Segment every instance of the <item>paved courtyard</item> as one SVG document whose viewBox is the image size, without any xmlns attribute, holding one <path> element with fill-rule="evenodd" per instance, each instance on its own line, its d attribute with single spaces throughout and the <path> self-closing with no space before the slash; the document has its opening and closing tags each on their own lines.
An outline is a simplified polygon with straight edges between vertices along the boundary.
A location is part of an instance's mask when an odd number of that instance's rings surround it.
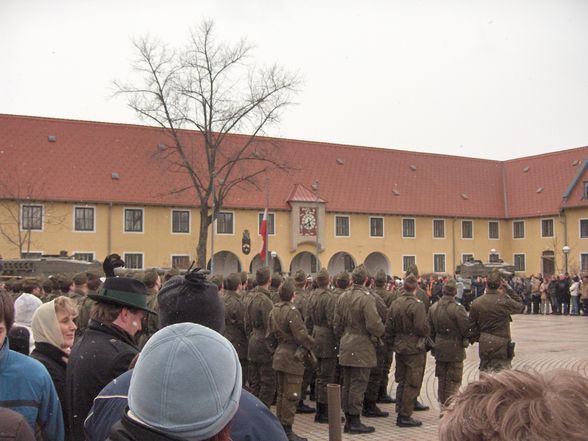
<svg viewBox="0 0 588 441">
<path fill-rule="evenodd" d="M 588 317 L 574 316 L 554 316 L 514 315 L 512 326 L 512 336 L 517 345 L 513 367 L 518 369 L 535 370 L 540 372 L 560 368 L 574 370 L 588 377 L 588 351 L 585 346 L 588 336 Z M 394 404 L 378 406 L 391 413 L 389 418 L 362 418 L 363 422 L 376 427 L 376 432 L 368 435 L 351 435 L 343 434 L 343 440 L 393 440 L 420 441 L 437 440 L 437 425 L 439 418 L 439 407 L 436 397 L 436 380 L 434 374 L 434 360 L 429 354 L 421 396 L 423 402 L 432 407 L 430 411 L 415 412 L 415 417 L 423 421 L 423 426 L 418 428 L 396 428 L 395 421 Z M 294 429 L 300 435 L 306 437 L 311 441 L 328 441 L 328 426 L 314 423 L 312 415 L 297 415 Z M 478 349 L 477 344 L 467 349 L 467 358 L 465 362 L 463 385 L 478 378 Z"/>
</svg>

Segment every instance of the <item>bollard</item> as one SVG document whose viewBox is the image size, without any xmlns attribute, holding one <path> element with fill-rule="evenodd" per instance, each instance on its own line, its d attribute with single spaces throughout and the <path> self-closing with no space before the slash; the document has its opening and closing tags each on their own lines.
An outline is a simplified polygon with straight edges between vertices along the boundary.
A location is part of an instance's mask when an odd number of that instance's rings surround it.
<svg viewBox="0 0 588 441">
<path fill-rule="evenodd" d="M 341 422 L 341 393 L 339 384 L 327 384 L 328 413 L 329 435 L 329 441 L 342 441 Z"/>
</svg>

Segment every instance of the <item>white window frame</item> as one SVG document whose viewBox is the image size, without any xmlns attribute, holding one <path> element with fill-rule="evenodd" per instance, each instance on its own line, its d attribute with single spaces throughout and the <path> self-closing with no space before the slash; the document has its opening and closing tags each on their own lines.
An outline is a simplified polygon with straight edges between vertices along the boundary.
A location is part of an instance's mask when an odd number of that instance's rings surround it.
<svg viewBox="0 0 588 441">
<path fill-rule="evenodd" d="M 416 239 L 417 233 L 416 228 L 417 230 L 416 223 L 416 218 L 410 217 L 403 217 L 405 218 L 401 218 L 401 237 L 404 239 L 408 239 L 412 240 Z M 404 236 L 404 221 L 407 220 L 411 220 L 413 221 L 414 231 L 414 236 Z"/>
<path fill-rule="evenodd" d="M 470 219 L 462 219 L 461 222 L 461 239 L 464 240 L 474 240 L 474 221 Z M 464 238 L 464 232 L 463 228 L 464 222 L 470 222 L 471 224 L 471 237 L 466 238 L 465 236 Z"/>
<path fill-rule="evenodd" d="M 142 207 L 123 207 L 122 224 L 122 229 L 124 234 L 144 234 L 145 230 L 145 209 Z M 141 231 L 127 231 L 126 228 L 126 214 L 127 210 L 141 210 L 142 212 L 142 218 Z"/>
<path fill-rule="evenodd" d="M 432 218 L 432 238 L 435 240 L 441 240 L 446 239 L 446 224 L 445 219 L 438 218 L 434 218 L 433 220 Z M 435 234 L 435 222 L 437 221 L 441 221 L 443 224 L 443 236 L 441 237 L 436 237 Z"/>
<path fill-rule="evenodd" d="M 473 253 L 465 252 L 467 253 L 461 253 L 461 264 L 466 263 L 464 259 L 464 256 L 469 255 L 467 256 L 472 256 L 472 260 L 476 259 L 475 258 L 475 254 Z"/>
<path fill-rule="evenodd" d="M 173 268 L 173 258 L 176 257 L 188 257 L 188 262 L 190 263 L 191 258 L 190 254 L 170 254 L 170 267 Z"/>
<path fill-rule="evenodd" d="M 351 237 L 351 219 L 349 215 L 335 215 L 334 218 L 334 237 L 339 238 L 346 238 Z M 337 218 L 347 218 L 348 222 L 348 235 L 338 235 L 337 232 Z"/>
<path fill-rule="evenodd" d="M 578 235 L 579 239 L 588 239 L 588 236 L 582 236 L 582 221 L 584 221 L 588 222 L 588 218 L 580 218 L 578 221 Z"/>
<path fill-rule="evenodd" d="M 276 235 L 277 227 L 276 222 L 277 216 L 276 218 L 276 213 L 272 211 L 268 211 L 268 220 L 269 221 L 270 216 L 273 216 L 274 220 L 274 233 L 269 233 L 269 227 L 268 229 L 268 236 L 274 236 Z M 258 221 L 257 228 L 258 236 L 262 235 L 260 231 L 261 221 L 263 218 L 264 211 L 260 211 L 257 215 L 257 223 Z M 268 226 L 269 226 L 269 222 L 268 222 Z M 261 219 L 260 217 L 261 214 Z"/>
<path fill-rule="evenodd" d="M 513 265 L 515 269 L 515 272 L 526 272 L 526 253 L 513 253 Z M 518 270 L 516 269 L 515 256 L 523 256 L 524 262 L 524 267 L 522 270 Z"/>
<path fill-rule="evenodd" d="M 417 265 L 417 256 L 415 255 L 402 255 L 402 261 L 401 263 L 402 267 L 402 271 L 404 274 L 408 270 L 407 266 L 405 269 L 405 257 L 414 257 L 414 264 Z"/>
<path fill-rule="evenodd" d="M 555 226 L 556 224 L 554 218 L 541 218 L 540 221 L 540 228 L 539 235 L 540 233 L 540 238 L 544 238 L 551 239 L 555 237 Z M 550 236 L 543 236 L 543 221 L 545 221 L 546 220 L 551 220 L 552 222 L 552 235 Z"/>
<path fill-rule="evenodd" d="M 432 257 L 433 259 L 433 272 L 438 274 L 443 273 L 447 273 L 447 258 L 446 253 L 433 253 Z M 444 266 L 444 270 L 442 271 L 436 271 L 435 264 L 435 257 L 437 256 L 443 256 L 444 260 L 443 259 Z"/>
<path fill-rule="evenodd" d="M 488 240 L 500 240 L 500 222 L 495 220 L 489 220 L 488 223 L 488 232 L 487 230 L 488 236 Z M 490 225 L 491 223 L 495 223 L 497 225 L 498 231 L 498 237 L 496 238 L 491 238 L 490 235 Z"/>
<path fill-rule="evenodd" d="M 217 213 L 217 215 L 215 218 L 214 226 L 215 228 L 214 232 L 216 235 L 229 236 L 234 236 L 236 228 L 235 229 L 236 219 L 235 211 L 229 210 L 222 210 Z M 220 233 L 218 230 L 218 215 L 222 213 L 228 213 L 232 214 L 232 233 Z"/>
<path fill-rule="evenodd" d="M 44 231 L 45 217 L 45 211 L 44 204 L 34 203 L 20 203 L 20 231 L 42 232 Z M 27 229 L 23 228 L 24 217 L 23 214 L 23 210 L 25 206 L 30 207 L 41 207 L 41 226 L 39 229 L 35 228 Z"/>
<path fill-rule="evenodd" d="M 96 231 L 96 215 L 97 211 L 95 206 L 85 205 L 74 205 L 73 207 L 72 226 L 72 231 L 76 233 L 95 233 Z M 93 221 L 92 230 L 77 230 L 76 227 L 76 209 L 79 209 L 77 208 L 88 209 L 92 209 L 93 211 Z"/>
<path fill-rule="evenodd" d="M 139 270 L 143 270 L 145 267 L 145 254 L 144 252 L 134 251 L 126 251 L 124 252 L 123 253 L 123 259 L 127 264 L 127 255 L 133 254 L 140 255 L 143 257 L 141 259 L 142 263 L 142 267 L 140 268 L 131 268 L 127 266 L 124 267 L 127 268 L 131 270 L 135 270 L 135 269 Z"/>
<path fill-rule="evenodd" d="M 524 240 L 526 236 L 526 224 L 524 220 L 513 220 L 512 223 L 512 239 L 515 240 Z M 519 223 L 522 222 L 523 226 L 523 236 L 521 237 L 515 237 L 515 224 Z"/>
<path fill-rule="evenodd" d="M 192 221 L 192 211 L 189 209 L 177 208 L 173 208 L 171 209 L 170 210 L 170 231 L 172 235 L 190 235 L 192 231 L 191 225 Z M 186 232 L 174 232 L 173 227 L 174 216 L 174 212 L 188 212 L 188 231 Z"/>
<path fill-rule="evenodd" d="M 383 216 L 369 216 L 369 237 L 372 238 L 381 239 L 385 237 L 385 221 Z M 380 236 L 375 235 L 377 236 L 372 235 L 372 230 L 371 226 L 372 219 L 381 219 L 382 223 L 382 235 Z"/>
<path fill-rule="evenodd" d="M 96 252 L 94 251 L 85 251 L 76 250 L 72 251 L 72 258 L 73 256 L 74 260 L 78 260 L 79 259 L 75 259 L 75 255 L 78 254 L 92 254 L 92 261 L 96 260 Z"/>
</svg>

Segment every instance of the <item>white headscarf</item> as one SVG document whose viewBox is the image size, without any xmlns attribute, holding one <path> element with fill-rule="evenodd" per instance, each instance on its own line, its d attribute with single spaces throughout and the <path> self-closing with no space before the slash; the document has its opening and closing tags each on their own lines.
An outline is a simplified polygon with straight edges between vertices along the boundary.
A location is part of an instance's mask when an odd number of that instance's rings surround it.
<svg viewBox="0 0 588 441">
<path fill-rule="evenodd" d="M 65 345 L 65 340 L 61 331 L 55 309 L 54 299 L 39 307 L 34 313 L 31 326 L 35 343 L 39 343 L 41 342 L 48 343 L 63 350 Z"/>
</svg>

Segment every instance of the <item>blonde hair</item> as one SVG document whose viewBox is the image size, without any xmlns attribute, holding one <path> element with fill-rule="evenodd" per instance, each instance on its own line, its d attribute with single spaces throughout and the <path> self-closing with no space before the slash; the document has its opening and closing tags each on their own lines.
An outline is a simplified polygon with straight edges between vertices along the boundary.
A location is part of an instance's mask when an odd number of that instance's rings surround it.
<svg viewBox="0 0 588 441">
<path fill-rule="evenodd" d="M 471 383 L 451 400 L 449 406 L 444 412 L 439 425 L 439 441 L 552 441 L 558 440 L 575 441 L 587 440 L 585 423 L 588 418 L 588 379 L 576 372 L 561 369 L 543 373 L 507 370 L 492 374 L 481 373 L 480 380 Z"/>
<path fill-rule="evenodd" d="M 69 298 L 65 296 L 60 296 L 54 299 L 54 304 L 55 312 L 57 313 L 61 311 L 64 311 L 72 315 L 72 319 L 73 318 L 77 317 L 79 313 L 78 308 L 74 302 Z"/>
</svg>

